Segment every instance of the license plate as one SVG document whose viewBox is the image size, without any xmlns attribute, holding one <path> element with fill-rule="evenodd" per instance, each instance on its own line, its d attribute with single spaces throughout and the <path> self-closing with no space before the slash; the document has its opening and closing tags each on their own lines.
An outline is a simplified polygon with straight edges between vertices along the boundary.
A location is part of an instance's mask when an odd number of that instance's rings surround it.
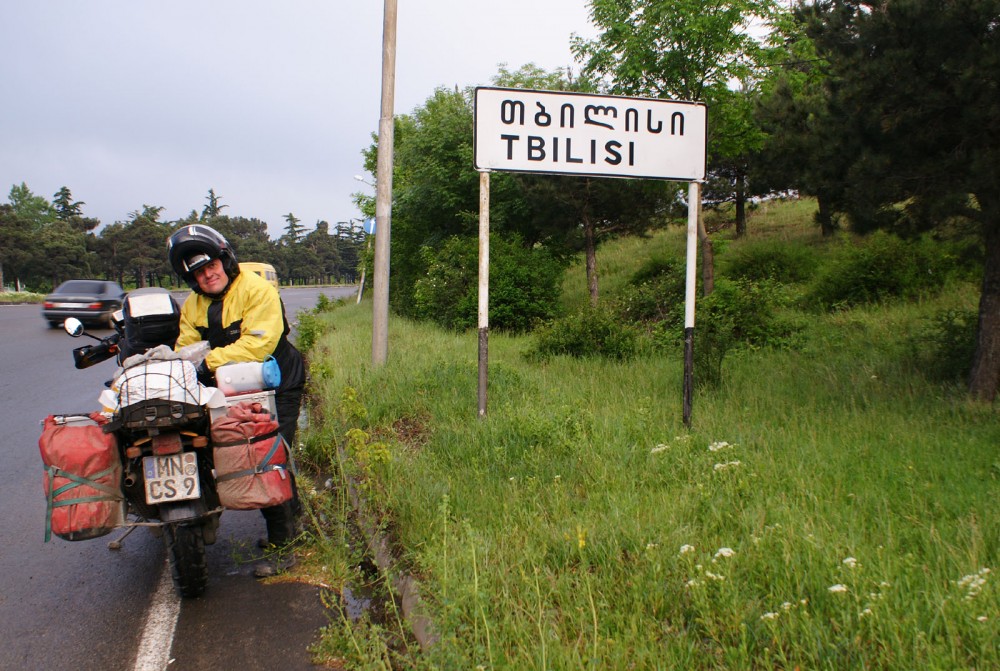
<svg viewBox="0 0 1000 671">
<path fill-rule="evenodd" d="M 85 307 L 85 304 L 77 303 L 57 302 L 52 304 L 52 308 L 80 308 Z"/>
<path fill-rule="evenodd" d="M 196 452 L 185 452 L 170 455 L 143 457 L 146 502 L 150 504 L 156 504 L 197 498 L 201 496 Z"/>
</svg>

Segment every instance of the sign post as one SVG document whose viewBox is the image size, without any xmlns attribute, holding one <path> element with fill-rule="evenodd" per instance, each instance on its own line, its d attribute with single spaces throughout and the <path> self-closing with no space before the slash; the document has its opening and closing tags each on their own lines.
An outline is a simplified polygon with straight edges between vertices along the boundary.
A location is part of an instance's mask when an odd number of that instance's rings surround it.
<svg viewBox="0 0 1000 671">
<path fill-rule="evenodd" d="M 685 318 L 684 422 L 689 425 L 693 361 L 693 343 L 698 214 L 700 199 L 699 183 L 706 175 L 707 111 L 703 104 L 656 99 L 489 87 L 475 88 L 474 167 L 481 172 L 480 192 L 479 377 L 480 418 L 485 415 L 488 284 L 488 196 L 490 171 L 503 171 L 639 179 L 656 179 L 689 182 L 688 207 L 687 276 Z"/>
</svg>

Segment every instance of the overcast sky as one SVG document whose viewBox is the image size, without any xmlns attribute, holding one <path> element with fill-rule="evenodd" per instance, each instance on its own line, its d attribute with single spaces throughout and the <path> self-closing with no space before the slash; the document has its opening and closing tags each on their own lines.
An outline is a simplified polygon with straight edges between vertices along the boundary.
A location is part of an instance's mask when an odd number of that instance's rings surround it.
<svg viewBox="0 0 1000 671">
<path fill-rule="evenodd" d="M 0 202 L 6 202 L 11 186 L 25 182 L 35 194 L 49 198 L 66 185 L 87 215 L 107 223 L 122 221 L 145 205 L 164 207 L 160 220 L 175 220 L 204 207 L 209 188 L 214 189 L 231 216 L 257 217 L 267 222 L 273 239 L 285 228 L 284 215 L 291 212 L 310 230 L 319 219 L 334 223 L 361 216 L 350 199 L 354 191 L 374 191 L 353 178 L 363 173 L 361 153 L 377 130 L 380 109 L 383 0 L 170 0 L 35 0 L 2 2 L 0 18 Z M 585 0 L 398 0 L 395 113 L 409 113 L 440 87 L 488 85 L 502 62 L 514 70 L 530 62 L 549 70 L 574 64 L 569 46 L 572 34 L 594 37 Z"/>
</svg>

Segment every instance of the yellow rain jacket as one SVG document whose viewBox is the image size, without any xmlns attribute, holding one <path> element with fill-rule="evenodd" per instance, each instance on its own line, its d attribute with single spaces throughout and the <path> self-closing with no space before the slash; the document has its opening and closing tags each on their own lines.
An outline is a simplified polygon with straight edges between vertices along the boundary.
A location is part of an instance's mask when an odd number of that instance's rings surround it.
<svg viewBox="0 0 1000 671">
<path fill-rule="evenodd" d="M 192 292 L 181 307 L 179 335 L 175 349 L 206 339 L 212 348 L 205 361 L 207 368 L 212 372 L 225 363 L 263 361 L 269 356 L 274 356 L 281 370 L 282 378 L 279 391 L 304 384 L 304 367 L 299 352 L 286 340 L 289 329 L 284 313 L 284 307 L 277 289 L 261 277 L 251 272 L 240 272 L 230 283 L 227 290 L 220 300 Z"/>
</svg>

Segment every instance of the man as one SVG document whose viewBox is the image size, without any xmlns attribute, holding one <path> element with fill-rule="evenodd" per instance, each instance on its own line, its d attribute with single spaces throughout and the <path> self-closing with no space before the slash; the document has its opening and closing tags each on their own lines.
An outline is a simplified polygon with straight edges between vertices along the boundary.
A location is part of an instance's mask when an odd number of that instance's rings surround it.
<svg viewBox="0 0 1000 671">
<path fill-rule="evenodd" d="M 275 357 L 281 372 L 281 381 L 275 396 L 280 431 L 291 447 L 294 443 L 305 378 L 305 367 L 300 353 L 287 339 L 289 328 L 278 289 L 254 273 L 241 273 L 235 254 L 226 239 L 211 227 L 197 224 L 183 226 L 168 239 L 168 256 L 173 269 L 193 290 L 181 307 L 180 332 L 176 344 L 177 349 L 202 340 L 208 341 L 211 348 L 200 373 L 213 373 L 221 365 L 234 362 L 263 361 L 269 356 Z M 292 541 L 296 534 L 297 518 L 301 508 L 294 479 L 292 483 L 293 500 L 280 505 L 262 509 L 267 529 L 267 544 L 280 548 Z M 295 564 L 294 554 L 288 553 L 281 556 L 281 562 L 270 560 L 258 564 L 255 570 L 256 577 L 267 577 Z"/>
</svg>

